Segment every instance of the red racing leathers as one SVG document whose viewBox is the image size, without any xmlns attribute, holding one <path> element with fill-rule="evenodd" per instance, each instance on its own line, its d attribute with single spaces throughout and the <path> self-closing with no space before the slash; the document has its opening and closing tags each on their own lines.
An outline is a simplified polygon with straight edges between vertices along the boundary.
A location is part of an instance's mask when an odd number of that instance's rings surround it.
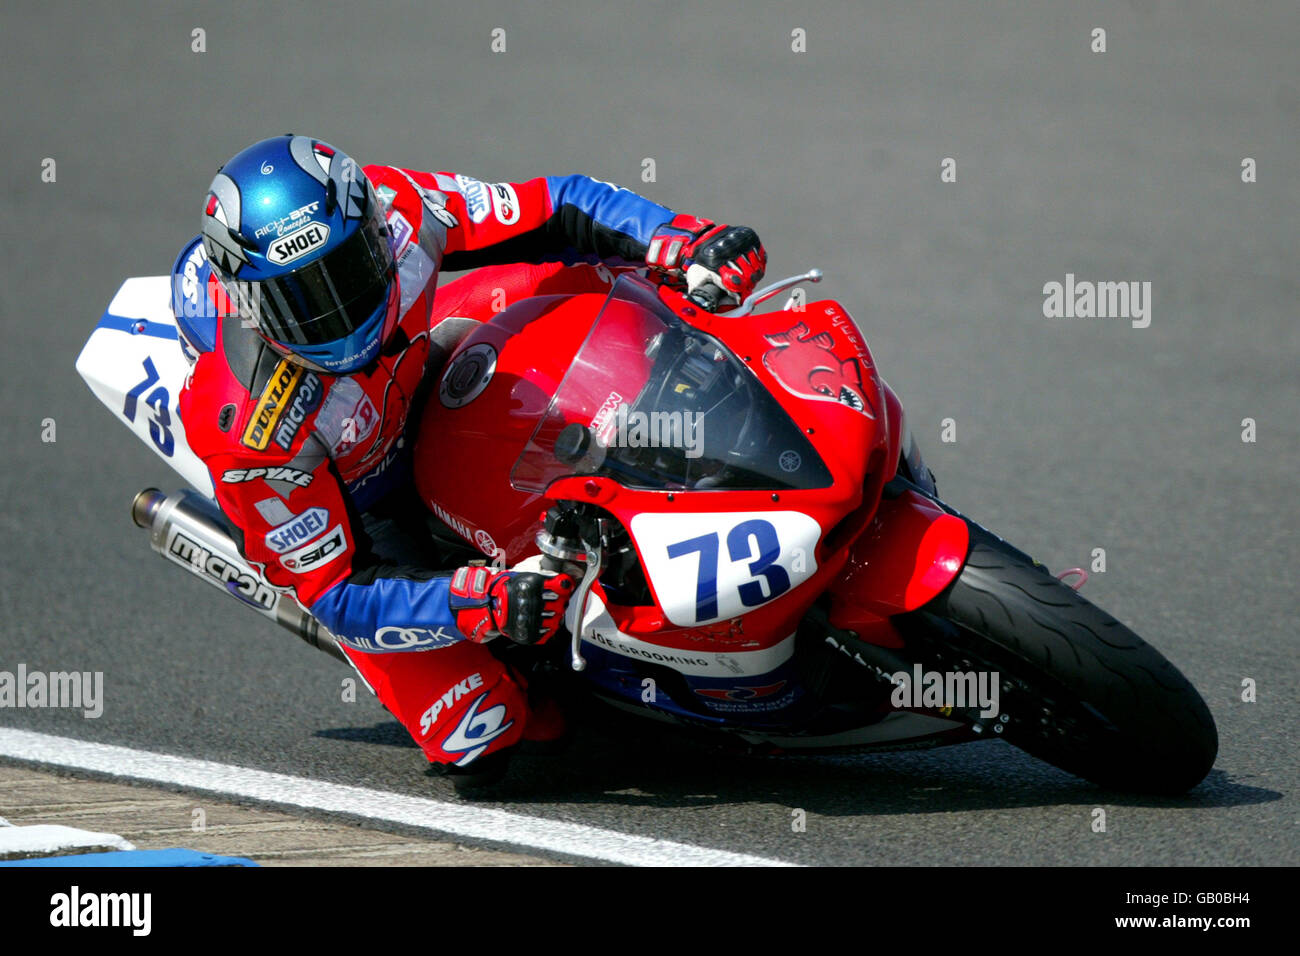
<svg viewBox="0 0 1300 956">
<path fill-rule="evenodd" d="M 641 265 L 655 228 L 674 219 L 674 212 L 620 188 L 581 176 L 538 178 L 523 183 L 487 184 L 462 176 L 368 165 L 364 170 L 385 207 L 400 287 L 401 317 L 375 363 L 347 377 L 310 371 L 279 355 L 229 307 L 196 239 L 181 255 L 175 269 L 179 288 L 217 308 L 178 308 L 182 345 L 195 364 L 178 404 L 189 443 L 210 470 L 220 507 L 234 526 L 242 553 L 275 586 L 288 589 L 332 631 L 360 674 L 434 762 L 464 764 L 519 741 L 530 718 L 522 680 L 483 645 L 466 641 L 449 604 L 449 576 L 432 568 L 388 563 L 371 549 L 360 515 L 409 479 L 409 418 L 432 355 L 444 359 L 436 331 L 440 319 L 452 314 L 485 320 L 505 305 L 537 293 L 607 290 L 612 274 L 601 265 Z M 487 269 L 435 291 L 440 269 L 458 270 L 506 263 L 539 264 Z M 187 265 L 198 281 L 182 286 Z"/>
</svg>

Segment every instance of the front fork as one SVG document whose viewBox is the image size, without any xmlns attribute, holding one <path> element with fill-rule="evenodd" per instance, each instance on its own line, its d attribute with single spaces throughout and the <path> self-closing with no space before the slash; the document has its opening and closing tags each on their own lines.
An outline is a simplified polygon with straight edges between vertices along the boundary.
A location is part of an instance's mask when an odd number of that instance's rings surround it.
<svg viewBox="0 0 1300 956">
<path fill-rule="evenodd" d="M 587 603 L 593 586 L 603 570 L 605 551 L 609 544 L 609 531 L 606 519 L 585 512 L 582 505 L 561 502 L 548 510 L 542 530 L 537 533 L 535 540 L 543 555 L 541 565 L 544 570 L 568 573 L 572 576 L 580 576 L 580 582 L 570 602 L 574 609 L 570 651 L 570 666 L 574 672 L 585 671 L 587 664 L 581 652 L 581 643 L 585 628 Z"/>
</svg>

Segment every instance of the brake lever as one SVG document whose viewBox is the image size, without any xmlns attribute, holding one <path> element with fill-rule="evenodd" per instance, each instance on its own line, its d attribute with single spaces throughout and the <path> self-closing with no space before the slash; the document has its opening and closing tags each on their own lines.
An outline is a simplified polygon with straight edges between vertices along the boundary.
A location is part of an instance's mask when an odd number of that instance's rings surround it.
<svg viewBox="0 0 1300 956">
<path fill-rule="evenodd" d="M 817 283 L 821 281 L 824 275 L 821 269 L 814 268 L 803 274 L 789 277 L 778 281 L 755 291 L 734 309 L 726 314 L 730 317 L 742 317 L 750 314 L 756 306 L 773 297 L 782 291 L 804 282 Z"/>
<path fill-rule="evenodd" d="M 571 666 L 574 671 L 580 672 L 586 669 L 587 664 L 581 653 L 580 646 L 585 628 L 585 613 L 591 588 L 601 573 L 603 561 L 603 549 L 600 545 L 594 546 L 586 545 L 586 569 L 573 599 L 575 610 L 574 626 L 572 630 L 571 657 Z"/>
</svg>

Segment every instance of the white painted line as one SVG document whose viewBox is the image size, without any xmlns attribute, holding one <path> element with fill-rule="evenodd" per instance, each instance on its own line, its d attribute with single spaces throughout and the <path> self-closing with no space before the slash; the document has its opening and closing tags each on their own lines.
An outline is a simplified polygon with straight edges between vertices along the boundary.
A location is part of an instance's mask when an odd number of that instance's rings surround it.
<svg viewBox="0 0 1300 956">
<path fill-rule="evenodd" d="M 450 835 L 509 844 L 627 865 L 662 866 L 790 866 L 783 861 L 648 838 L 584 825 L 533 817 L 509 812 L 325 782 L 235 766 L 0 727 L 0 755 L 8 757 L 296 807 L 340 813 L 416 827 Z"/>
<path fill-rule="evenodd" d="M 40 824 L 25 826 L 5 826 L 0 829 L 0 860 L 19 859 L 29 857 L 49 856 L 76 849 L 91 852 L 135 850 L 134 846 L 119 835 L 88 831 L 61 825 Z"/>
</svg>

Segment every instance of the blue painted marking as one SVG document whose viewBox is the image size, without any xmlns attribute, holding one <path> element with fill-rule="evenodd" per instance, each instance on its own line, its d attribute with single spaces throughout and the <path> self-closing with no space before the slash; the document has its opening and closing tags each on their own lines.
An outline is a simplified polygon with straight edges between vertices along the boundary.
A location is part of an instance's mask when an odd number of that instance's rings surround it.
<svg viewBox="0 0 1300 956">
<path fill-rule="evenodd" d="M 149 851 L 116 851 L 0 862 L 0 867 L 205 867 L 227 866 L 258 867 L 255 862 L 245 858 L 218 856 L 181 848 Z"/>
<path fill-rule="evenodd" d="M 142 319 L 131 319 L 105 312 L 96 328 L 102 328 L 126 332 L 132 334 L 141 334 L 154 337 L 177 340 L 177 331 L 174 326 Z"/>
</svg>

